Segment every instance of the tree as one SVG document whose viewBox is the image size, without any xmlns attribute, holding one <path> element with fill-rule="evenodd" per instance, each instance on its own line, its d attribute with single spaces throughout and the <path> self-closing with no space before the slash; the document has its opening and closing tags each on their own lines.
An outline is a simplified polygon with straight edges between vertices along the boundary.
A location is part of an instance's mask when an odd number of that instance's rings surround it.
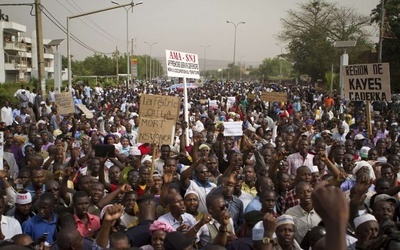
<svg viewBox="0 0 400 250">
<path fill-rule="evenodd" d="M 400 57 L 399 59 L 400 51 L 400 0 L 391 0 L 389 1 L 385 1 L 385 6 L 384 23 L 382 32 L 383 42 L 382 58 L 382 62 L 389 62 L 390 66 L 391 82 L 391 90 L 396 92 L 400 91 L 400 86 L 397 84 L 400 80 Z M 372 15 L 372 22 L 381 25 L 381 4 L 378 4 L 376 8 L 372 10 L 371 17 Z"/>
<path fill-rule="evenodd" d="M 287 18 L 282 19 L 283 30 L 279 37 L 283 42 L 287 42 L 289 51 L 287 57 L 294 62 L 293 68 L 300 74 L 308 74 L 314 82 L 318 79 L 323 79 L 326 71 L 330 69 L 332 63 L 338 62 L 340 51 L 332 47 L 333 42 L 340 40 L 356 40 L 361 47 L 360 49 L 349 49 L 351 63 L 356 62 L 359 57 L 360 51 L 364 51 L 370 43 L 367 38 L 364 28 L 369 24 L 368 17 L 360 15 L 353 9 L 325 2 L 324 0 L 309 0 L 307 3 L 299 4 L 298 9 L 287 11 Z"/>
<path fill-rule="evenodd" d="M 288 77 L 292 75 L 292 64 L 284 58 L 278 57 L 274 57 L 276 58 L 265 58 L 262 63 L 263 64 L 259 65 L 258 72 L 260 76 L 269 77 L 273 76 L 276 77 Z"/>
</svg>

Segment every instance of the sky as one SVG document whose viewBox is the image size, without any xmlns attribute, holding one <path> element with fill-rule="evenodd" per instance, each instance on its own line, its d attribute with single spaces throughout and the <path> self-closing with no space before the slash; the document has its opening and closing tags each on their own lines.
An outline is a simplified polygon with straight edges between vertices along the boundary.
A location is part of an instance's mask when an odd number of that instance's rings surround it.
<svg viewBox="0 0 400 250">
<path fill-rule="evenodd" d="M 204 57 L 204 46 L 211 46 L 206 49 L 206 59 L 233 61 L 234 26 L 225 22 L 228 20 L 235 23 L 246 22 L 237 26 L 236 62 L 261 62 L 264 58 L 271 57 L 281 54 L 281 46 L 284 54 L 286 45 L 276 38 L 282 28 L 281 19 L 287 17 L 287 10 L 296 10 L 299 3 L 307 2 L 307 0 L 181 0 L 143 0 L 143 4 L 133 7 L 133 13 L 129 10 L 129 39 L 134 38 L 135 54 L 150 54 L 150 46 L 145 43 L 158 43 L 152 46 L 152 56 L 164 58 L 166 49 L 193 53 L 198 54 L 200 58 Z M 126 10 L 121 8 L 71 20 L 71 33 L 88 45 L 98 51 L 108 53 L 114 52 L 117 46 L 120 53 L 126 53 Z M 110 0 L 41 0 L 46 10 L 54 16 L 60 23 L 66 27 L 66 17 L 83 13 L 115 6 Z M 31 8 L 22 6 L 11 7 L 0 6 L 3 13 L 9 16 L 10 21 L 16 22 L 27 26 L 28 37 L 35 28 L 35 19 L 30 14 Z M 370 15 L 372 9 L 378 4 L 380 0 L 326 0 L 332 3 L 355 8 L 360 14 Z M 44 38 L 55 39 L 66 38 L 66 35 L 43 14 L 43 30 Z M 71 52 L 75 59 L 82 59 L 94 53 L 72 41 Z M 1 3 L 31 3 L 35 0 L 2 0 Z M 60 47 L 61 54 L 66 55 L 66 41 Z M 371 40 L 377 41 L 377 35 L 371 27 Z M 128 4 L 130 0 L 117 0 L 121 4 Z"/>
</svg>

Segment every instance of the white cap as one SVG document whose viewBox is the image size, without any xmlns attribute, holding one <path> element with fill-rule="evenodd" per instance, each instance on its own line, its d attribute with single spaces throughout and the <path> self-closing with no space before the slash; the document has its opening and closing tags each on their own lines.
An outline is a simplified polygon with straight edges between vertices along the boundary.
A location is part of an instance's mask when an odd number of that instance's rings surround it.
<svg viewBox="0 0 400 250">
<path fill-rule="evenodd" d="M 199 199 L 199 195 L 192 189 L 189 190 L 188 189 L 184 196 L 185 197 L 190 194 L 195 194 Z"/>
<path fill-rule="evenodd" d="M 361 134 L 357 134 L 356 136 L 355 134 L 354 140 L 363 140 L 366 138 Z"/>
<path fill-rule="evenodd" d="M 363 146 L 360 150 L 360 154 L 361 158 L 368 158 L 368 153 L 371 148 L 366 146 Z"/>
<path fill-rule="evenodd" d="M 259 241 L 263 239 L 264 237 L 264 232 L 263 221 L 258 221 L 260 222 L 256 223 L 252 230 L 252 240 L 255 241 Z"/>
<path fill-rule="evenodd" d="M 25 205 L 26 204 L 32 203 L 32 198 L 30 193 L 28 192 L 24 193 L 19 193 L 17 194 L 15 204 Z"/>
<path fill-rule="evenodd" d="M 253 126 L 249 126 L 248 129 L 250 131 L 254 133 L 256 132 L 256 130 Z"/>
<path fill-rule="evenodd" d="M 143 165 L 145 161 L 150 161 L 151 163 L 152 159 L 152 156 L 148 155 L 146 155 L 142 158 L 141 163 Z"/>
<path fill-rule="evenodd" d="M 284 215 L 279 216 L 277 219 L 277 223 L 276 227 L 281 226 L 279 225 L 290 224 L 295 225 L 293 217 L 289 215 L 284 214 Z"/>
<path fill-rule="evenodd" d="M 356 229 L 362 224 L 369 221 L 377 221 L 376 218 L 372 215 L 370 214 L 366 214 L 355 218 L 354 220 L 354 224 Z"/>
</svg>

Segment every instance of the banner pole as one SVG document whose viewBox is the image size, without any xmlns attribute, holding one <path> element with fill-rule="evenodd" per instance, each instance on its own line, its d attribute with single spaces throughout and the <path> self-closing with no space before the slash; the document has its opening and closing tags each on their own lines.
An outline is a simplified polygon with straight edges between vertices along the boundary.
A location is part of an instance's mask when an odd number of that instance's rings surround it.
<svg viewBox="0 0 400 250">
<path fill-rule="evenodd" d="M 189 113 L 188 106 L 188 97 L 187 84 L 186 77 L 183 77 L 184 93 L 184 118 L 186 123 L 188 124 L 188 128 L 189 128 L 189 116 L 188 111 Z M 189 137 L 188 130 L 187 128 L 186 130 L 186 146 L 189 146 Z"/>
</svg>

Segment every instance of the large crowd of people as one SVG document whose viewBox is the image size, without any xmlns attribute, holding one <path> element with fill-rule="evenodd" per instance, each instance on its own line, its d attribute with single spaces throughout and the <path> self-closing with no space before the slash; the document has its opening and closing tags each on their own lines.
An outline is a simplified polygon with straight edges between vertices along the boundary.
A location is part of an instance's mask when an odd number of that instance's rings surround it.
<svg viewBox="0 0 400 250">
<path fill-rule="evenodd" d="M 258 249 L 262 250 L 281 249 L 285 250 L 310 249 L 399 249 L 400 234 L 398 230 L 400 178 L 399 114 L 391 108 L 391 103 L 375 103 L 371 105 L 371 119 L 367 120 L 366 103 L 344 101 L 339 94 L 331 93 L 305 85 L 286 83 L 234 82 L 213 82 L 188 90 L 188 121 L 184 120 L 185 104 L 181 104 L 180 115 L 176 123 L 173 143 L 161 145 L 139 142 L 140 99 L 142 94 L 179 96 L 183 101 L 183 90 L 170 88 L 166 84 L 138 82 L 131 86 L 106 87 L 77 84 L 70 92 L 75 105 L 84 104 L 92 113 L 89 117 L 76 106 L 74 114 L 59 114 L 53 88 L 44 96 L 39 92 L 23 86 L 14 94 L 19 105 L 12 105 L 9 99 L 1 109 L 0 128 L 3 133 L 3 167 L 0 171 L 0 249 L 140 249 L 145 250 L 224 249 L 237 250 Z M 225 124 L 242 120 L 243 136 L 224 136 Z M 287 93 L 287 102 L 267 102 L 261 95 L 272 91 Z"/>
</svg>

